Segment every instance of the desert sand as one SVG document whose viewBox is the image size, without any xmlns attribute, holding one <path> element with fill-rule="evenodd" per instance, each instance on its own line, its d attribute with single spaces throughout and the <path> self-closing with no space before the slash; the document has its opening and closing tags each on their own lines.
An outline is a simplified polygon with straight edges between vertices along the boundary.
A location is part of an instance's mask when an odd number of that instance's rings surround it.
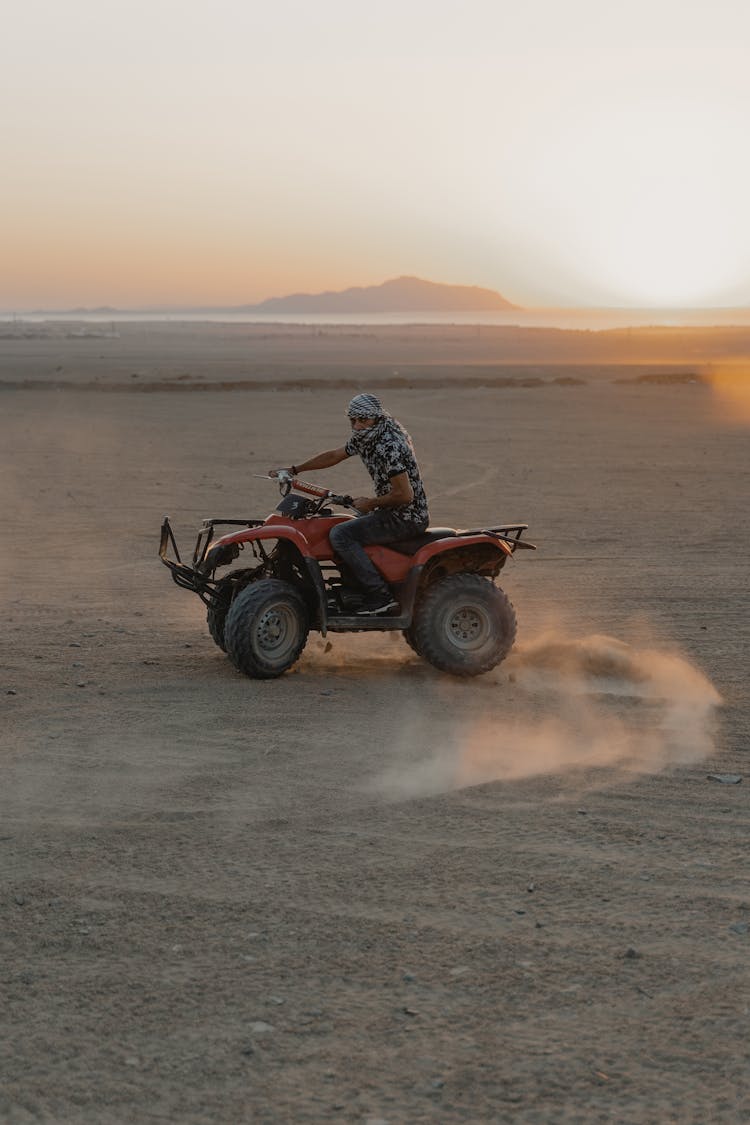
<svg viewBox="0 0 750 1125">
<path fill-rule="evenodd" d="M 742 357 L 727 337 L 658 354 L 560 343 L 453 333 L 370 330 L 351 335 L 129 324 L 110 340 L 62 328 L 0 339 L 0 446 L 4 534 L 0 576 L 5 625 L 2 667 L 2 1121 L 7 1122 L 478 1122 L 733 1122 L 749 1120 L 750 898 L 748 879 L 748 453 L 746 421 L 705 373 L 718 356 Z M 524 520 L 539 551 L 519 553 L 500 576 L 520 618 L 517 649 L 495 672 L 465 683 L 424 665 L 398 636 L 312 637 L 297 667 L 278 681 L 244 679 L 209 639 L 201 601 L 176 587 L 155 554 L 164 513 L 187 550 L 203 516 L 262 517 L 277 503 L 274 485 L 253 475 L 342 442 L 349 387 L 374 388 L 414 436 L 436 525 Z M 367 484 L 361 464 L 349 462 L 316 479 L 353 493 Z"/>
</svg>

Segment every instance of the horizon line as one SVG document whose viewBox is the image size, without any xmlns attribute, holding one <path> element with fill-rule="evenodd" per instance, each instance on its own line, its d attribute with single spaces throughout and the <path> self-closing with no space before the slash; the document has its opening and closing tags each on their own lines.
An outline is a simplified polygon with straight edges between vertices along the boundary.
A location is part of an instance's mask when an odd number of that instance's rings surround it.
<svg viewBox="0 0 750 1125">
<path fill-rule="evenodd" d="M 165 314 L 213 312 L 237 313 L 258 311 L 257 315 L 266 315 L 272 317 L 300 315 L 307 316 L 344 316 L 348 317 L 396 314 L 400 316 L 421 314 L 441 315 L 462 314 L 505 315 L 556 312 L 607 312 L 630 313 L 669 312 L 673 313 L 750 311 L 750 304 L 702 305 L 608 305 L 575 304 L 513 306 L 507 309 L 495 309 L 445 308 L 320 311 L 295 312 L 291 310 L 278 312 L 260 308 L 265 301 L 252 304 L 196 304 L 174 305 L 162 304 L 127 306 L 95 305 L 90 306 L 19 308 L 0 308 L 0 316 L 21 317 L 53 314 L 66 315 L 99 314 Z"/>
</svg>

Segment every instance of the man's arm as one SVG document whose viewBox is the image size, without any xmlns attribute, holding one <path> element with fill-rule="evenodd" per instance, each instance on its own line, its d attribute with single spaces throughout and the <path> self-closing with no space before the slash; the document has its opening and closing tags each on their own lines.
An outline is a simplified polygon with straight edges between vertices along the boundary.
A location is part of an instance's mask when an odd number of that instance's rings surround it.
<svg viewBox="0 0 750 1125">
<path fill-rule="evenodd" d="M 404 471 L 391 478 L 390 483 L 391 487 L 387 494 L 374 498 L 360 497 L 354 498 L 354 506 L 361 512 L 367 513 L 379 508 L 396 508 L 404 506 L 410 503 L 414 496 L 413 489 L 409 480 L 408 473 Z"/>
<path fill-rule="evenodd" d="M 297 476 L 302 473 L 331 467 L 336 465 L 349 457 L 344 446 L 333 450 L 325 451 L 305 461 L 295 465 L 289 466 L 287 470 Z M 269 476 L 275 477 L 279 471 L 274 469 L 269 471 Z"/>
</svg>

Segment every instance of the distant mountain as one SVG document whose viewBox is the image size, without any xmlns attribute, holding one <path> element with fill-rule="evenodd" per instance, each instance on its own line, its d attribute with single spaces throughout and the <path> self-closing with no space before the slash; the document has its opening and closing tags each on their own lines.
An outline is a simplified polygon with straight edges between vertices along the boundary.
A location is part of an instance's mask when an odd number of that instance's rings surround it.
<svg viewBox="0 0 750 1125">
<path fill-rule="evenodd" d="M 473 286 L 456 286 L 431 282 L 419 278 L 403 276 L 374 286 L 349 288 L 338 292 L 330 291 L 317 294 L 298 294 L 268 299 L 258 304 L 241 306 L 236 310 L 257 313 L 407 313 L 430 312 L 467 312 L 511 310 L 517 308 L 496 291 Z"/>
</svg>

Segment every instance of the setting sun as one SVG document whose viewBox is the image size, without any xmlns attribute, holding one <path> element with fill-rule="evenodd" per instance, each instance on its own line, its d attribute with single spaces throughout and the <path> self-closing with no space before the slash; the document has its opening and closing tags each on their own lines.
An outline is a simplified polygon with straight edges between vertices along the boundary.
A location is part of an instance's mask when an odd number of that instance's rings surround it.
<svg viewBox="0 0 750 1125">
<path fill-rule="evenodd" d="M 738 304 L 749 297 L 747 263 L 750 257 L 750 227 L 744 203 L 750 193 L 750 156 L 742 139 L 749 89 L 735 52 L 658 52 L 634 50 L 603 55 L 581 52 L 566 59 L 547 58 L 544 73 L 551 87 L 561 86 L 554 103 L 540 96 L 535 74 L 519 80 L 524 120 L 506 141 L 512 171 L 500 167 L 483 195 L 482 222 L 495 210 L 495 225 L 509 240 L 512 214 L 516 242 L 527 249 L 526 273 L 549 285 L 549 301 L 554 301 L 553 287 L 565 288 L 569 302 L 619 305 L 688 306 Z M 705 88 L 706 74 L 712 74 L 711 88 Z"/>
<path fill-rule="evenodd" d="M 745 282 L 750 245 L 747 223 L 737 224 L 750 186 L 750 161 L 745 147 L 737 144 L 742 127 L 732 104 L 692 104 L 655 91 L 649 99 L 637 94 L 588 109 L 572 120 L 547 153 L 547 182 L 556 201 L 555 219 L 564 235 L 571 266 L 590 287 L 599 284 L 623 304 L 690 305 L 730 303 L 738 286 Z M 552 182 L 552 163 L 560 170 Z"/>
</svg>

